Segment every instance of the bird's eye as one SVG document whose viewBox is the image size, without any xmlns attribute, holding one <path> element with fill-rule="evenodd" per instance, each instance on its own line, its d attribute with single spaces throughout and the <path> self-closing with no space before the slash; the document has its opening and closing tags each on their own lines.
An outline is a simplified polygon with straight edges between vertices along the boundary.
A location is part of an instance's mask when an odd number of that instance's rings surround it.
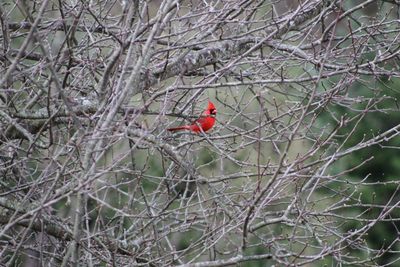
<svg viewBox="0 0 400 267">
<path fill-rule="evenodd" d="M 216 109 L 211 109 L 210 112 L 211 114 L 215 114 L 216 113 Z"/>
</svg>

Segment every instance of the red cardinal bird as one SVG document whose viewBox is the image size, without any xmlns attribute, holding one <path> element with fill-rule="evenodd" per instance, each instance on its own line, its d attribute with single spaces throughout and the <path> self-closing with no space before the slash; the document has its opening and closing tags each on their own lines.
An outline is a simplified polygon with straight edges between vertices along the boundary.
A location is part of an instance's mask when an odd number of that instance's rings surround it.
<svg viewBox="0 0 400 267">
<path fill-rule="evenodd" d="M 216 113 L 216 109 L 214 105 L 210 100 L 206 109 L 203 113 L 202 116 L 190 125 L 186 125 L 178 127 L 172 128 L 168 128 L 167 130 L 172 132 L 176 131 L 185 130 L 189 130 L 195 133 L 198 133 L 202 131 L 206 132 L 207 131 L 212 128 L 215 122 Z"/>
</svg>

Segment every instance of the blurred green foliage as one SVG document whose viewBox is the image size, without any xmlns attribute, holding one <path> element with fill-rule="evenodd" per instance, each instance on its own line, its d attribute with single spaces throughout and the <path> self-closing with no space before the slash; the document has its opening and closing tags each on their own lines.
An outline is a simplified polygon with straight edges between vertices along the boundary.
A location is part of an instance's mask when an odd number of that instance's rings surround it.
<svg viewBox="0 0 400 267">
<path fill-rule="evenodd" d="M 398 192 L 398 184 L 400 169 L 400 137 L 395 137 L 378 145 L 374 145 L 355 151 L 339 160 L 332 169 L 333 174 L 359 165 L 344 178 L 350 182 L 359 182 L 365 179 L 365 183 L 375 183 L 368 186 L 357 186 L 357 194 L 348 203 L 351 209 L 343 211 L 347 216 L 355 216 L 354 213 L 361 214 L 360 218 L 374 220 L 383 212 L 383 206 L 387 203 L 392 205 L 399 201 Z M 373 106 L 368 100 L 348 108 L 338 105 L 329 107 L 330 111 L 335 113 L 337 117 L 353 118 L 358 117 L 339 130 L 338 135 L 342 136 L 337 140 L 340 145 L 344 141 L 342 150 L 352 147 L 363 141 L 369 140 L 394 127 L 400 123 L 400 115 L 398 101 L 400 94 L 400 79 L 394 78 L 390 79 L 378 77 L 367 88 L 366 84 L 355 82 L 349 91 L 349 95 L 354 98 L 377 100 Z M 399 225 L 397 220 L 377 222 L 368 232 L 366 240 L 371 248 L 378 250 L 385 248 L 398 236 Z M 342 226 L 344 232 L 360 229 L 363 225 L 354 220 L 347 220 Z M 390 253 L 386 254 L 375 261 L 378 265 L 382 265 L 391 261 Z M 326 112 L 319 119 L 325 123 L 336 124 Z M 396 218 L 400 217 L 399 209 L 395 209 L 384 219 Z M 330 184 L 330 188 L 343 189 L 343 183 Z M 365 208 L 361 206 L 366 203 L 377 205 L 376 208 Z M 391 248 L 399 251 L 400 247 L 397 245 Z M 327 193 L 327 189 L 320 191 Z"/>
</svg>

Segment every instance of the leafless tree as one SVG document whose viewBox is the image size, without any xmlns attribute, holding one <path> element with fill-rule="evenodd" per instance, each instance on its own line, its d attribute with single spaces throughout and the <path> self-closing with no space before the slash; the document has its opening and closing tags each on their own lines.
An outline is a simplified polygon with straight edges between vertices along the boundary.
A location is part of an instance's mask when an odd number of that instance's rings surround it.
<svg viewBox="0 0 400 267">
<path fill-rule="evenodd" d="M 399 148 L 386 145 L 399 136 L 400 126 L 387 117 L 391 126 L 379 132 L 366 133 L 360 140 L 349 145 L 364 119 L 371 113 L 391 114 L 398 110 L 395 97 L 380 93 L 381 84 L 394 85 L 399 77 L 400 1 L 300 0 L 253 1 L 247 0 L 157 0 L 153 1 L 135 0 L 5 0 L 0 3 L 0 168 L 1 180 L 0 203 L 0 263 L 11 266 L 221 266 L 244 264 L 248 266 L 375 266 L 383 255 L 392 255 L 388 265 L 398 262 L 399 239 L 375 246 L 366 241 L 370 230 L 385 221 L 397 229 L 398 187 L 382 202 L 362 198 L 361 190 L 384 184 L 399 186 L 398 179 L 372 180 L 370 174 L 358 180 L 349 178 L 349 173 L 373 160 L 374 156 L 345 164 L 346 158 L 371 146 L 379 145 L 383 151 Z M 197 134 L 186 131 L 171 133 L 166 128 L 192 121 L 201 114 L 209 98 L 217 106 L 217 122 L 211 131 Z"/>
</svg>

